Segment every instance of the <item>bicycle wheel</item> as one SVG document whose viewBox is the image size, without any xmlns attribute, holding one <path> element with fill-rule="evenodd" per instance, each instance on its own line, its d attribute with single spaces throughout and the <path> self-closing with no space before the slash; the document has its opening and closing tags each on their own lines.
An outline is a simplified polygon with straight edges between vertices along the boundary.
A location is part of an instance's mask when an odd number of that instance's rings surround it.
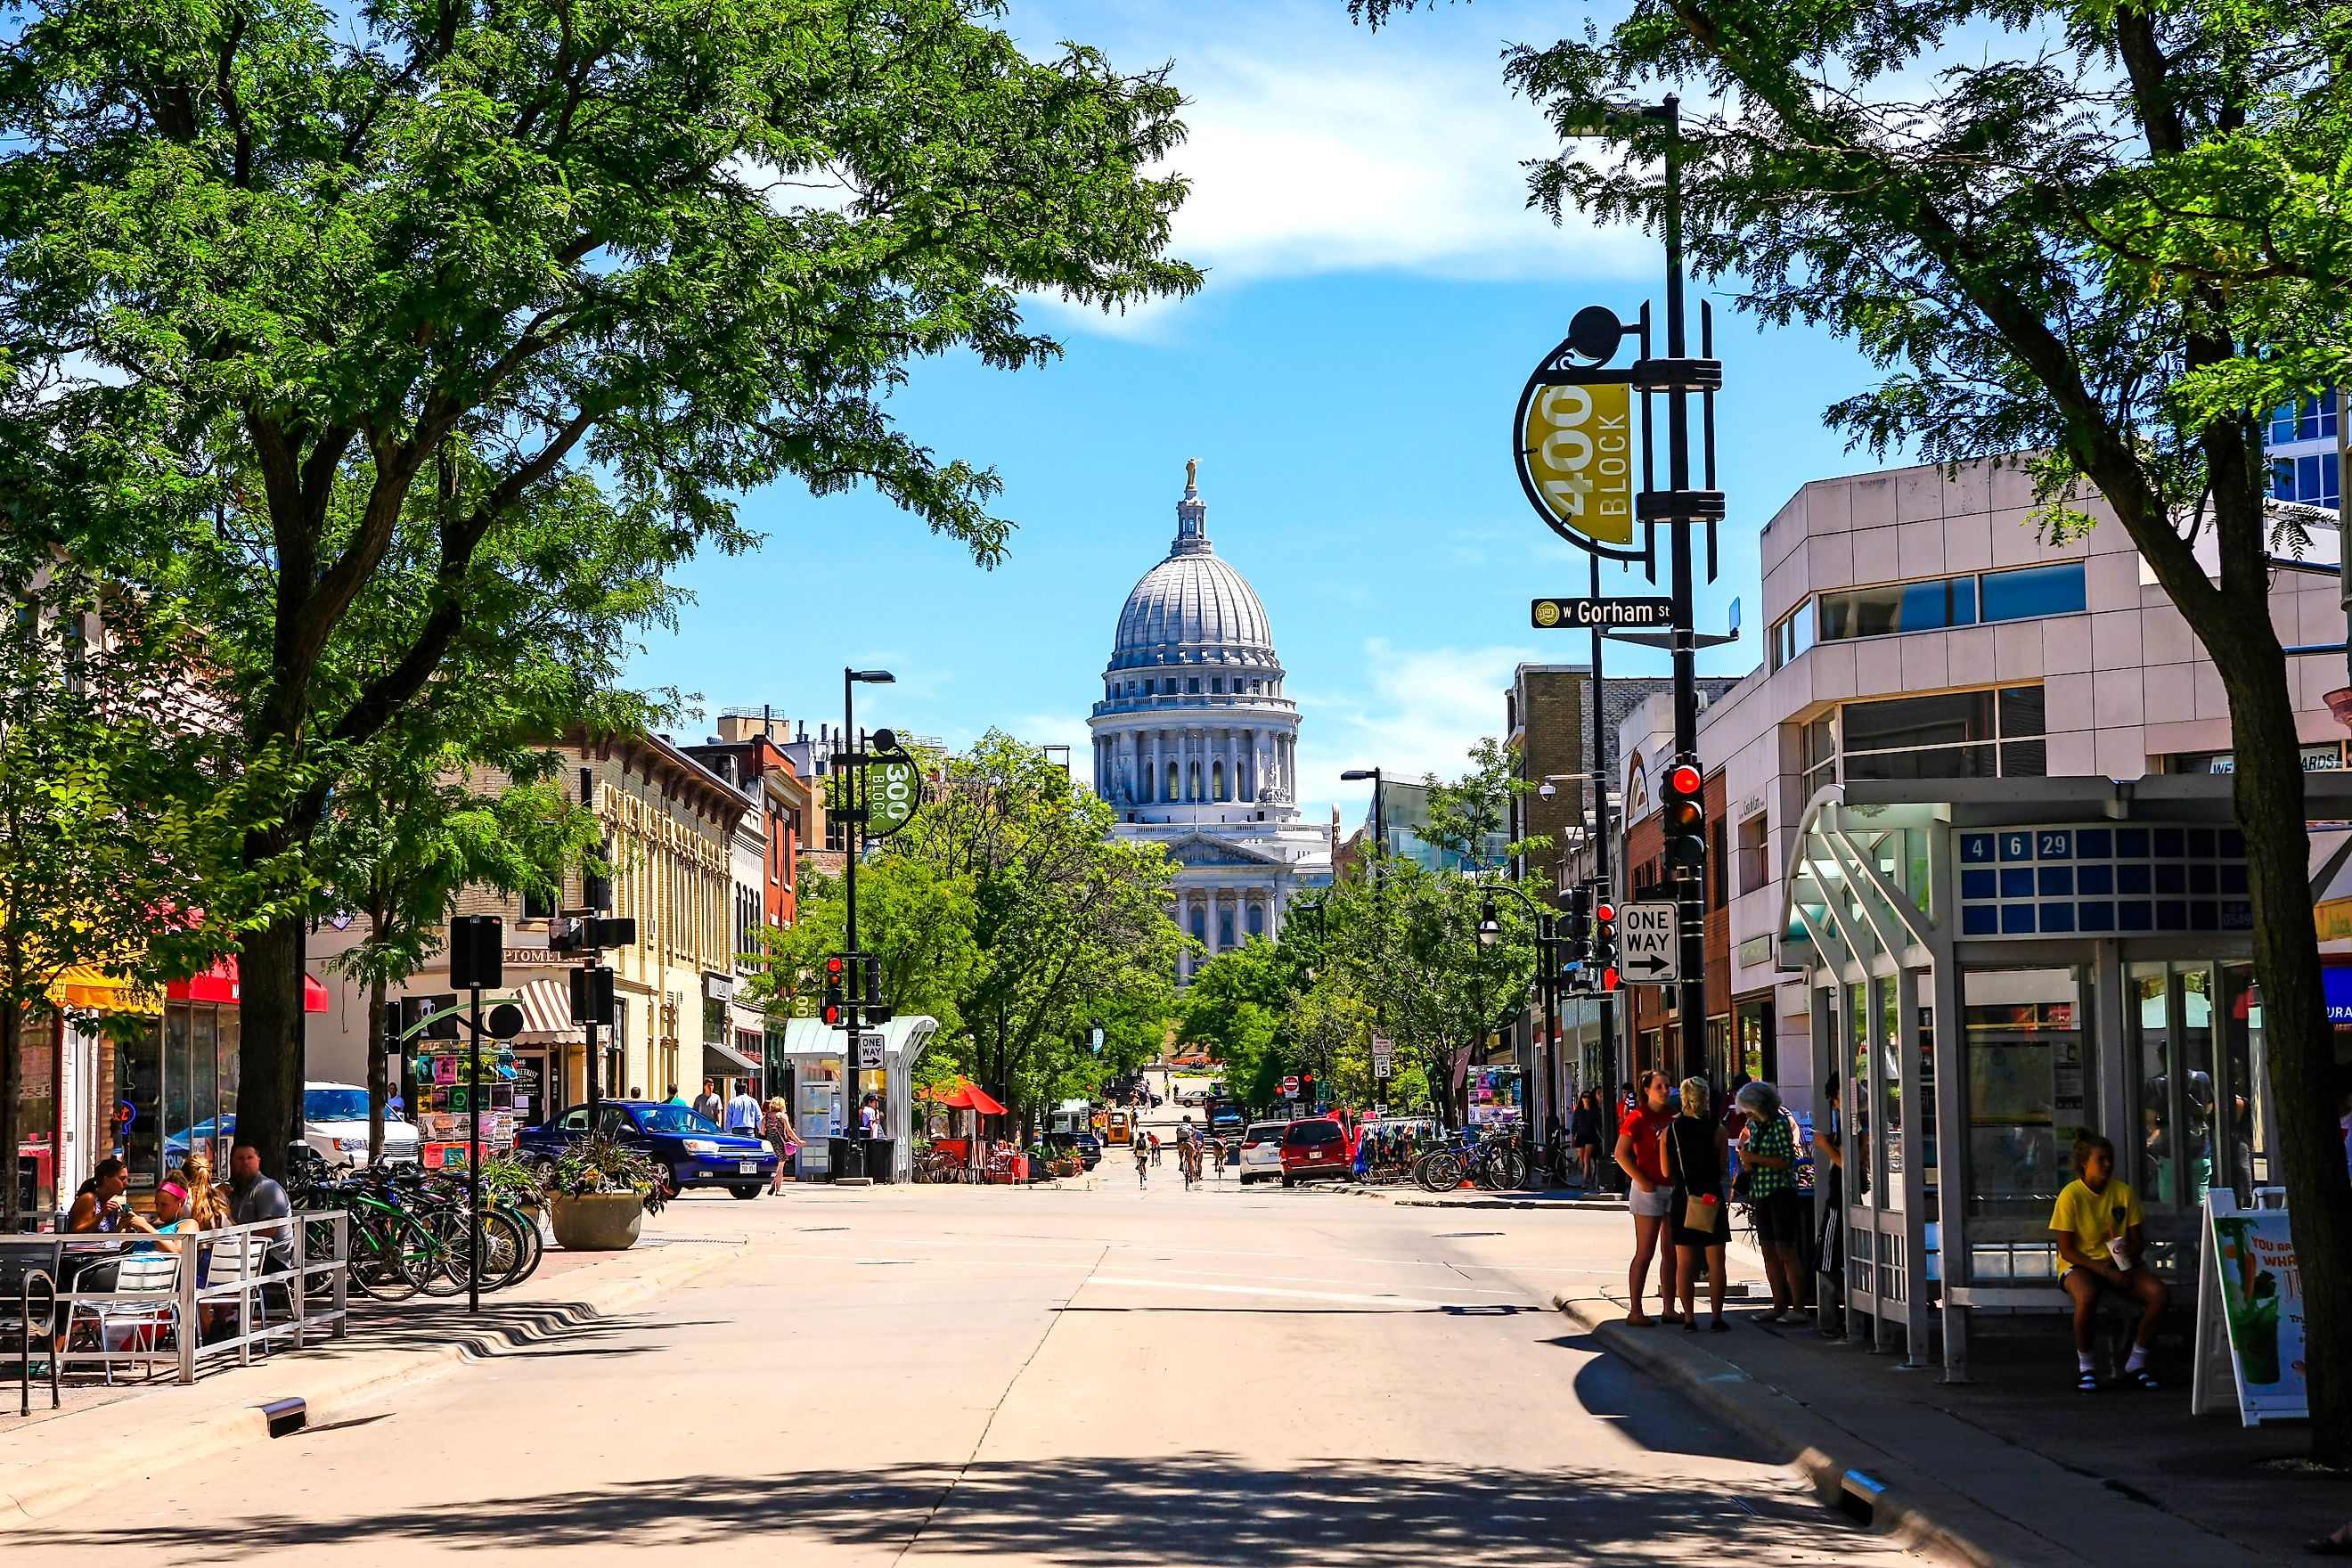
<svg viewBox="0 0 2352 1568">
<path fill-rule="evenodd" d="M 1528 1176 L 1528 1164 L 1525 1155 L 1517 1148 L 1502 1151 L 1496 1161 L 1497 1184 L 1502 1189 L 1517 1189 L 1524 1186 Z"/>
<path fill-rule="evenodd" d="M 1434 1194 L 1448 1192 L 1459 1186 L 1463 1174 L 1463 1163 L 1459 1155 L 1450 1150 L 1437 1149 L 1424 1155 L 1413 1173 L 1415 1181 L 1425 1190 Z"/>
<path fill-rule="evenodd" d="M 516 1271 L 505 1283 L 509 1285 L 520 1284 L 533 1275 L 544 1257 L 545 1240 L 534 1214 L 509 1201 L 497 1205 L 497 1212 L 504 1215 L 518 1226 L 522 1234 L 525 1255 Z"/>
<path fill-rule="evenodd" d="M 371 1300 L 388 1302 L 404 1301 L 415 1296 L 420 1285 L 400 1247 L 380 1218 L 367 1215 L 353 1215 L 349 1275 L 352 1286 Z"/>
<path fill-rule="evenodd" d="M 407 1240 L 405 1255 L 426 1296 L 446 1299 L 466 1291 L 471 1250 L 468 1229 L 459 1210 L 437 1209 L 426 1215 L 409 1215 L 404 1230 Z"/>
</svg>

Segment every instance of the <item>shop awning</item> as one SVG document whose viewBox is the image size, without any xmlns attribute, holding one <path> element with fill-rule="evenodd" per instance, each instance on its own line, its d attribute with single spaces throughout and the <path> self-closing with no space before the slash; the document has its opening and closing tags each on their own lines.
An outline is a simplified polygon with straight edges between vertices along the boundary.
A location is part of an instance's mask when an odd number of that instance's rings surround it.
<svg viewBox="0 0 2352 1568">
<path fill-rule="evenodd" d="M 962 1081 L 952 1090 L 942 1094 L 935 1091 L 930 1096 L 936 1102 L 950 1109 L 972 1110 L 984 1115 L 998 1116 L 1008 1114 L 1006 1108 L 978 1086 L 968 1081 Z"/>
<path fill-rule="evenodd" d="M 240 975 L 236 958 L 232 955 L 218 959 L 210 969 L 188 980 L 171 982 L 166 988 L 166 995 L 173 1000 L 240 1005 Z M 305 1013 L 325 1013 L 331 1009 L 331 996 L 326 985 L 307 973 L 303 977 Z"/>
<path fill-rule="evenodd" d="M 728 1077 L 762 1073 L 761 1065 L 725 1042 L 717 1040 L 704 1040 L 704 1066 L 707 1074 Z"/>
<path fill-rule="evenodd" d="M 582 1043 L 584 1039 L 583 1030 L 571 1019 L 569 981 L 542 976 L 524 984 L 517 989 L 517 1002 L 525 1016 L 525 1026 L 515 1037 L 518 1042 L 534 1044 L 559 1044 Z"/>
<path fill-rule="evenodd" d="M 161 1011 L 156 994 L 133 983 L 107 975 L 98 965 L 71 965 L 50 986 L 49 998 L 52 1005 L 114 1013 L 154 1014 Z"/>
</svg>

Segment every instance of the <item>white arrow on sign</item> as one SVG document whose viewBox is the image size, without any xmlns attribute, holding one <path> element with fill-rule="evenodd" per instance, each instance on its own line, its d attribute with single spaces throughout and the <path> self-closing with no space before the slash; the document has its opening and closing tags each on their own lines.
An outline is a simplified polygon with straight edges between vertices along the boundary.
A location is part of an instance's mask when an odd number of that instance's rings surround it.
<svg viewBox="0 0 2352 1568">
<path fill-rule="evenodd" d="M 1629 904 L 1620 910 L 1619 936 L 1621 952 L 1620 967 L 1624 980 L 1639 984 L 1667 984 L 1680 981 L 1680 944 L 1677 939 L 1678 906 L 1671 900 Z"/>
</svg>

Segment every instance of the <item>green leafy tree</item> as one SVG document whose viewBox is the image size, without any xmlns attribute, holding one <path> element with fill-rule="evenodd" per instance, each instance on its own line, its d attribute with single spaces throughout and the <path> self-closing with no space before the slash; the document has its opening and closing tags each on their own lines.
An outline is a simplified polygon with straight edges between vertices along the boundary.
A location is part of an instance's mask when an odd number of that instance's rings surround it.
<svg viewBox="0 0 2352 1568">
<path fill-rule="evenodd" d="M 865 482 L 992 563 L 1005 546 L 992 473 L 934 457 L 885 412 L 912 358 L 965 349 L 1000 368 L 1034 364 L 1059 350 L 1022 318 L 1024 290 L 1111 307 L 1197 287 L 1198 273 L 1163 256 L 1181 181 L 1151 172 L 1182 134 L 1165 73 L 1122 74 L 1083 46 L 1032 59 L 999 27 L 993 0 L 375 0 L 359 6 L 9 3 L 16 26 L 0 74 L 0 406 L 44 503 L 17 520 L 145 595 L 184 601 L 246 758 L 278 770 L 240 826 L 247 870 L 275 869 L 280 912 L 245 941 L 241 1112 L 257 1130 L 298 1126 L 306 851 L 362 749 L 446 674 L 460 640 L 509 641 L 573 582 L 567 531 L 540 532 L 553 500 L 602 519 L 638 563 L 667 567 L 699 546 L 746 547 L 733 498 L 789 477 L 821 495 Z M 391 591 L 400 559 L 431 563 L 424 593 Z M 521 528 L 558 559 L 498 544 Z"/>
<path fill-rule="evenodd" d="M 214 737 L 185 721 L 199 695 L 188 689 L 173 626 L 43 552 L 23 552 L 21 537 L 0 552 L 0 1151 L 9 1152 L 7 1180 L 0 1184 L 0 1232 L 18 1229 L 21 1196 L 12 1168 L 22 1133 L 24 1044 L 28 1026 L 56 1017 L 58 984 L 76 969 L 93 969 L 126 984 L 149 985 L 198 972 L 236 939 L 236 866 L 220 858 L 245 805 Z"/>
<path fill-rule="evenodd" d="M 2253 941 L 2294 1241 L 2307 1288 L 2314 1451 L 2326 1464 L 2352 1465 L 2352 1200 L 2331 1089 L 2334 1062 L 2310 900 L 2306 806 L 2287 666 L 2270 611 L 2269 547 L 2291 523 L 2265 509 L 2264 411 L 2352 376 L 2347 193 L 2352 179 L 2352 42 L 2344 8 L 2285 0 L 2116 0 L 2028 6 L 1895 0 L 1874 5 L 1640 0 L 1621 21 L 1507 54 L 1507 79 L 1568 132 L 1590 122 L 1594 106 L 1697 88 L 1706 107 L 1684 121 L 1673 166 L 1664 121 L 1618 116 L 1601 155 L 1568 151 L 1535 169 L 1533 196 L 1552 213 L 1659 226 L 1666 168 L 1679 168 L 1691 260 L 1764 322 L 1823 325 L 1860 347 L 1883 378 L 1828 412 L 1857 442 L 1948 462 L 2031 453 L 2042 528 L 2061 534 L 2089 525 L 2078 496 L 2095 491 L 2215 664 L 2230 708 L 2235 813 L 2246 840 Z M 1376 24 L 1414 0 L 1350 0 L 1353 13 Z"/>
<path fill-rule="evenodd" d="M 927 1084 L 960 1075 L 1004 1087 L 1008 1106 L 1031 1122 L 1060 1100 L 1095 1093 L 1108 1078 L 1137 1067 L 1159 1053 L 1173 1005 L 1172 975 L 1183 942 L 1166 912 L 1171 870 L 1161 850 L 1113 838 L 1110 810 L 1040 751 L 992 731 L 966 754 L 938 759 L 926 805 L 910 825 L 860 864 L 858 944 L 882 958 L 885 998 L 898 1011 L 930 1013 L 941 1030 L 922 1068 Z M 824 955 L 845 947 L 845 900 L 839 881 L 813 878 L 803 889 L 799 923 L 772 936 L 766 966 L 754 989 L 771 1009 L 802 1016 L 816 1010 Z M 1106 1037 L 1099 1056 L 1090 1043 L 1097 1023 Z"/>
</svg>

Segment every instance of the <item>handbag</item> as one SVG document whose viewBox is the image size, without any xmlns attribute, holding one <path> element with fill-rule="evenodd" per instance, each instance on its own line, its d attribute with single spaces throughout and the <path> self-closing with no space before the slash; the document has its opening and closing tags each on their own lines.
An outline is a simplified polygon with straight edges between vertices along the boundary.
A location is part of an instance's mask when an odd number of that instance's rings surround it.
<svg viewBox="0 0 2352 1568">
<path fill-rule="evenodd" d="M 1684 1229 L 1712 1234 L 1716 1229 L 1721 1216 L 1722 1205 L 1710 1194 L 1689 1194 L 1685 1198 L 1681 1225 Z M 1675 1129 L 1670 1126 L 1665 1137 L 1676 1184 L 1687 1192 L 1687 1183 L 1680 1169 L 1679 1140 Z"/>
</svg>

